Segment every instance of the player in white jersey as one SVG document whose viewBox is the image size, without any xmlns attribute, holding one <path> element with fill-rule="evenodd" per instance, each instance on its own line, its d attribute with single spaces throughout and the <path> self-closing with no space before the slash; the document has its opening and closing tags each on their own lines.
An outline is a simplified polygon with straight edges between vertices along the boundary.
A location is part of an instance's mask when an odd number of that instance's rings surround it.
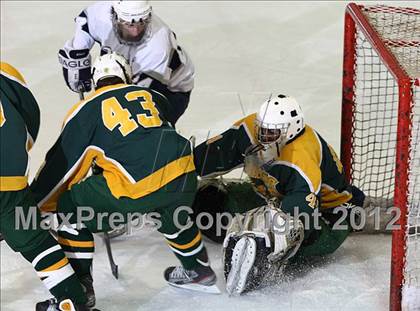
<svg viewBox="0 0 420 311">
<path fill-rule="evenodd" d="M 59 52 L 59 60 L 63 67 L 63 72 L 66 82 L 70 89 L 76 92 L 83 91 L 91 91 L 91 61 L 90 52 L 96 41 L 101 47 L 101 54 L 113 51 L 125 57 L 131 65 L 133 74 L 133 84 L 154 89 L 166 96 L 171 104 L 167 118 L 173 125 L 187 108 L 194 83 L 194 67 L 191 60 L 183 48 L 178 45 L 175 33 L 153 12 L 149 1 L 102 1 L 93 4 L 85 9 L 75 18 L 76 30 L 74 37 L 66 42 L 63 48 Z"/>
</svg>

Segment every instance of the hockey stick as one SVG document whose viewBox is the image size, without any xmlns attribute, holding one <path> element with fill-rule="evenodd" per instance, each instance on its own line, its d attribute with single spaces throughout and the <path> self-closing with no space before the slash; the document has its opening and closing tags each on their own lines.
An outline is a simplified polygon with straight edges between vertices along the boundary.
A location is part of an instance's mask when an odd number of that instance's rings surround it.
<svg viewBox="0 0 420 311">
<path fill-rule="evenodd" d="M 78 87 L 77 88 L 79 96 L 79 98 L 81 101 L 84 100 L 84 88 L 83 84 L 79 83 Z"/>
<path fill-rule="evenodd" d="M 103 232 L 103 238 L 107 251 L 107 253 L 111 269 L 111 271 L 115 278 L 118 279 L 119 276 L 118 271 L 118 266 L 114 261 L 111 247 L 110 238 L 107 232 Z"/>
<path fill-rule="evenodd" d="M 118 266 L 115 262 L 113 257 L 110 239 L 117 236 L 119 232 L 117 228 L 108 232 L 107 231 L 103 232 L 103 240 L 106 247 L 108 257 L 111 269 L 111 271 L 115 278 L 118 279 Z M 103 170 L 102 168 L 96 165 L 95 159 L 94 158 L 91 166 L 92 172 L 95 175 L 102 174 Z M 124 232 L 118 235 L 122 235 L 125 231 L 126 226 L 123 226 Z M 83 92 L 78 93 L 83 95 Z"/>
<path fill-rule="evenodd" d="M 191 144 L 191 148 L 194 150 L 196 143 L 196 138 L 193 134 L 189 139 L 189 140 Z"/>
<path fill-rule="evenodd" d="M 126 233 L 127 233 L 127 225 L 122 226 L 124 227 L 114 229 L 110 231 L 107 232 L 108 235 L 110 239 L 112 239 L 120 236 Z"/>
</svg>

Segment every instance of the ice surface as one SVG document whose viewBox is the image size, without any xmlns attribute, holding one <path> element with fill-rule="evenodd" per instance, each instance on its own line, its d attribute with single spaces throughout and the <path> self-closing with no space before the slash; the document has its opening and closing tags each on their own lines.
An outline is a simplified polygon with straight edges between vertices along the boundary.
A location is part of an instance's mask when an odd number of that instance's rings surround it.
<svg viewBox="0 0 420 311">
<path fill-rule="evenodd" d="M 269 93 L 278 92 L 295 96 L 302 105 L 308 123 L 314 126 L 338 151 L 339 145 L 343 21 L 345 2 L 173 2 L 155 1 L 153 8 L 176 32 L 181 45 L 188 51 L 196 66 L 196 84 L 189 108 L 178 124 L 180 131 L 187 136 L 195 134 L 199 143 L 210 134 L 214 134 L 230 126 L 233 122 L 256 109 Z M 120 267 L 121 277 L 117 282 L 110 273 L 102 240 L 98 240 L 94 266 L 94 276 L 99 309 L 106 310 L 329 310 L 387 310 L 388 303 L 390 260 L 390 237 L 382 235 L 352 235 L 333 256 L 322 262 L 314 262 L 288 281 L 239 298 L 230 298 L 225 294 L 215 296 L 186 292 L 167 287 L 162 276 L 164 268 L 177 262 L 157 232 L 144 231 L 127 238 L 120 238 L 113 244 L 116 260 Z M 45 153 L 55 140 L 66 112 L 77 100 L 77 95 L 68 90 L 63 81 L 56 52 L 73 33 L 73 19 L 89 2 L 79 1 L 69 2 L 1 1 L 1 60 L 11 63 L 22 72 L 41 107 L 42 119 L 40 134 L 31 154 L 32 178 L 42 162 Z M 32 310 L 35 302 L 49 296 L 29 264 L 2 242 L 1 249 L 1 311 Z M 219 285 L 223 288 L 220 246 L 208 244 L 213 265 L 218 273 Z M 401 6 L 413 6 L 413 2 L 397 2 Z"/>
<path fill-rule="evenodd" d="M 221 247 L 207 242 L 212 263 L 218 274 L 218 286 L 223 289 L 222 295 L 209 295 L 180 290 L 166 286 L 163 277 L 163 271 L 167 266 L 176 264 L 176 260 L 158 233 L 147 231 L 142 231 L 131 237 L 120 237 L 112 242 L 114 257 L 120 269 L 120 280 L 115 280 L 110 272 L 105 248 L 101 239 L 97 239 L 94 266 L 94 283 L 97 293 L 97 307 L 104 311 L 140 310 L 145 311 L 166 310 L 170 311 L 193 310 L 201 311 L 220 310 L 238 311 L 265 310 L 386 310 L 388 305 L 389 256 L 390 248 L 389 237 L 384 235 L 353 235 L 334 255 L 323 261 L 314 261 L 312 266 L 305 266 L 286 282 L 240 297 L 230 298 L 224 290 L 221 260 Z M 18 310 L 32 310 L 35 301 L 49 297 L 49 293 L 40 283 L 30 265 L 11 251 L 3 242 L 1 248 L 1 310 L 7 311 Z"/>
</svg>

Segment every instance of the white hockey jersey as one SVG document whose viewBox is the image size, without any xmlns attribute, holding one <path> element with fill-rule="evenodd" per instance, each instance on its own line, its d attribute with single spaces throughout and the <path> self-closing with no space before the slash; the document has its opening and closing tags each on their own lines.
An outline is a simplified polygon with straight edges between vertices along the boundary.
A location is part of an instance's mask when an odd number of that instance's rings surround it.
<svg viewBox="0 0 420 311">
<path fill-rule="evenodd" d="M 76 30 L 74 38 L 66 42 L 65 47 L 66 50 L 80 49 L 91 49 L 96 41 L 102 47 L 108 47 L 113 51 L 125 57 L 129 62 L 132 68 L 133 74 L 133 83 L 145 87 L 149 87 L 153 79 L 157 80 L 168 87 L 171 92 L 187 92 L 192 90 L 194 85 L 194 67 L 191 60 L 185 51 L 177 43 L 176 36 L 168 26 L 155 14 L 152 15 L 152 19 L 139 45 L 129 45 L 120 43 L 119 39 L 113 29 L 111 9 L 112 5 L 112 1 L 100 1 L 88 7 L 75 19 L 76 25 Z"/>
</svg>

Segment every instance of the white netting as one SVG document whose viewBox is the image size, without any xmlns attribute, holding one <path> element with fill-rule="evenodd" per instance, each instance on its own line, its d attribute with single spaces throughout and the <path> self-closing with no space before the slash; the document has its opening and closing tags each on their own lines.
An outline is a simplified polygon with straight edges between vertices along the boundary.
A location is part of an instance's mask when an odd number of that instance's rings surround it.
<svg viewBox="0 0 420 311">
<path fill-rule="evenodd" d="M 354 108 L 352 182 L 370 196 L 392 199 L 394 194 L 395 178 L 396 148 L 399 96 L 398 82 L 372 47 L 372 45 L 358 28 L 356 40 L 356 71 Z M 409 180 L 400 182 L 408 182 L 408 225 L 406 229 L 406 262 L 404 274 L 403 301 L 406 310 L 420 310 L 420 130 L 420 87 L 415 85 L 420 81 L 420 10 L 403 8 L 392 8 L 385 6 L 369 6 L 362 9 L 369 22 L 378 33 L 382 40 L 397 60 L 401 68 L 412 78 L 413 106 L 412 125 L 410 147 Z"/>
<path fill-rule="evenodd" d="M 353 137 L 353 183 L 364 191 L 369 196 L 392 199 L 394 192 L 395 165 L 398 113 L 398 86 L 395 79 L 385 66 L 363 34 L 358 30 L 356 51 L 357 55 L 356 68 L 354 120 Z"/>
<path fill-rule="evenodd" d="M 408 310 L 420 310 L 420 87 L 414 85 L 413 89 L 414 93 L 415 105 L 413 111 L 413 122 L 410 161 L 409 183 L 408 206 L 409 208 L 407 234 L 406 261 L 404 276 L 405 276 L 405 283 L 403 291 L 403 306 Z"/>
<path fill-rule="evenodd" d="M 396 8 L 380 5 L 382 6 L 369 6 L 365 8 L 364 12 L 371 25 L 373 25 L 376 30 L 401 65 L 410 77 L 420 77 L 420 59 L 419 55 L 420 39 L 420 10 L 407 8 Z"/>
</svg>

